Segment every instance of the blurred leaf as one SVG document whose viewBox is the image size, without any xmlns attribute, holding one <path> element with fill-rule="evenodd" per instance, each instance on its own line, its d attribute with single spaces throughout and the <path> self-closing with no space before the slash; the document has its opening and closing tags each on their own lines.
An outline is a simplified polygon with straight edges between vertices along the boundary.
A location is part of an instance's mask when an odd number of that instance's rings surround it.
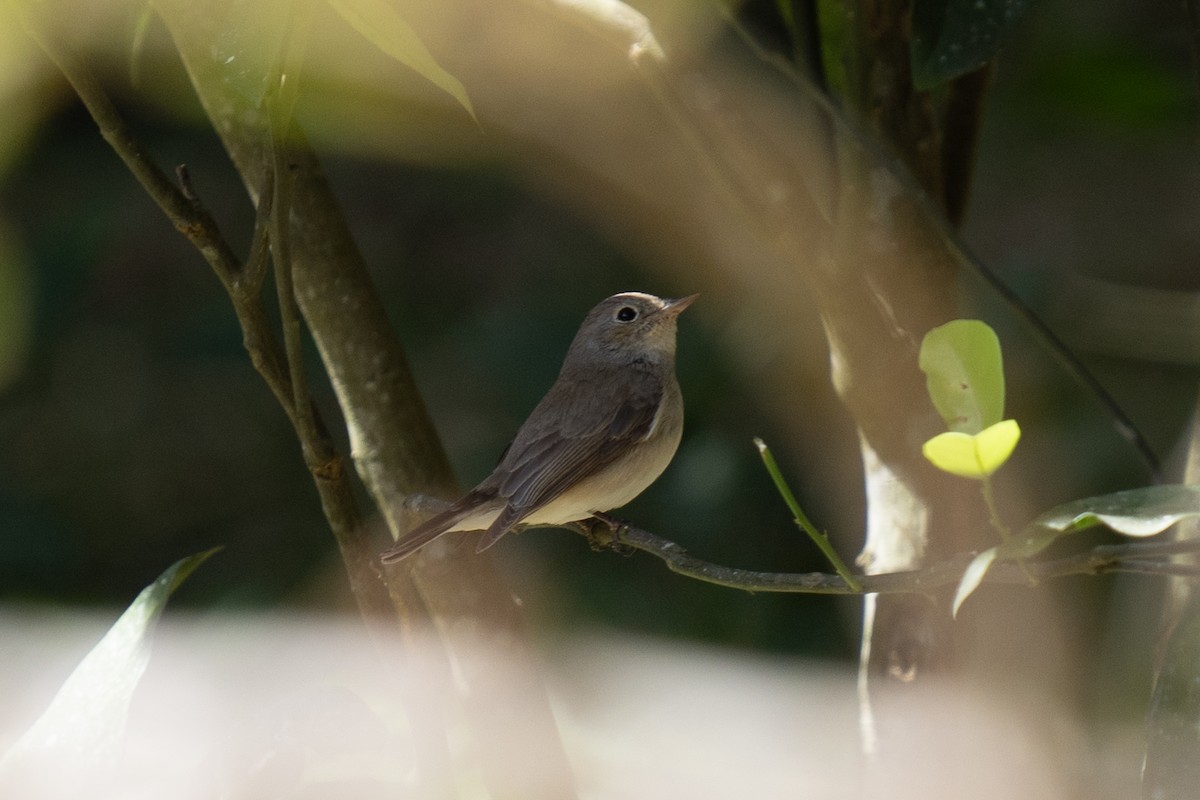
<svg viewBox="0 0 1200 800">
<path fill-rule="evenodd" d="M 292 0 L 233 0 L 213 45 L 213 55 L 225 85 L 252 108 L 259 108 L 269 88 L 270 77 L 275 66 L 280 60 L 289 30 L 289 19 L 293 4 Z"/>
<path fill-rule="evenodd" d="M 140 87 L 142 76 L 140 66 L 141 60 L 145 46 L 146 39 L 154 14 L 154 8 L 151 0 L 145 0 L 134 22 L 133 34 L 131 38 L 129 59 L 130 83 L 135 87 Z"/>
<path fill-rule="evenodd" d="M 1157 800 L 1192 800 L 1200 784 L 1200 760 L 1196 756 L 1200 751 L 1200 693 L 1196 688 L 1200 673 L 1200 594 L 1195 594 L 1184 607 L 1163 648 L 1148 716 L 1142 777 L 1142 797 Z"/>
<path fill-rule="evenodd" d="M 918 89 L 927 90 L 953 78 L 981 67 L 993 58 L 1007 35 L 1020 19 L 1029 5 L 1031 0 L 916 0 L 913 11 L 913 33 L 911 49 L 911 62 L 914 83 Z"/>
<path fill-rule="evenodd" d="M 572 15 L 587 19 L 589 26 L 596 26 L 597 31 L 603 31 L 615 41 L 627 45 L 631 58 L 645 53 L 661 61 L 665 55 L 652 30 L 649 20 L 645 15 L 622 0 L 550 0 L 550 4 Z M 546 0 L 534 0 L 535 4 L 544 4 Z"/>
<path fill-rule="evenodd" d="M 1186 518 L 1200 517 L 1200 486 L 1186 485 L 1166 485 L 1145 487 L 1074 501 L 1057 507 L 1035 519 L 1031 526 L 1067 533 L 1102 524 L 1119 533 L 1137 537 L 1151 536 Z"/>
<path fill-rule="evenodd" d="M 43 714 L 0 760 L 0 769 L 7 769 L 29 759 L 48 759 L 68 769 L 78 765 L 101 765 L 112 763 L 119 755 L 132 696 L 148 664 L 153 632 L 169 597 L 195 569 L 214 553 L 214 549 L 182 559 L 171 566 L 153 583 L 146 587 L 67 679 Z"/>
<path fill-rule="evenodd" d="M 1005 387 L 1000 346 L 997 336 L 989 326 L 979 320 L 956 320 L 929 331 L 923 339 L 919 355 L 919 367 L 927 376 L 927 388 L 931 399 L 950 431 L 975 434 L 1001 421 L 1004 409 Z"/>
<path fill-rule="evenodd" d="M 951 431 L 936 436 L 926 442 L 922 449 L 923 455 L 935 466 L 944 471 L 961 477 L 981 479 L 991 475 L 1006 462 L 1020 438 L 1020 429 L 1015 420 L 1003 420 L 974 435 Z"/>
<path fill-rule="evenodd" d="M 458 79 L 442 68 L 422 42 L 416 33 L 387 0 L 329 0 L 330 6 L 361 34 L 386 54 L 415 71 L 453 97 L 475 118 L 475 113 L 465 88 Z"/>
<path fill-rule="evenodd" d="M 963 602 L 978 588 L 991 565 L 996 560 L 998 553 L 998 547 L 992 547 L 978 554 L 971 562 L 960 580 L 952 605 L 952 616 L 956 617 L 959 609 Z"/>
</svg>

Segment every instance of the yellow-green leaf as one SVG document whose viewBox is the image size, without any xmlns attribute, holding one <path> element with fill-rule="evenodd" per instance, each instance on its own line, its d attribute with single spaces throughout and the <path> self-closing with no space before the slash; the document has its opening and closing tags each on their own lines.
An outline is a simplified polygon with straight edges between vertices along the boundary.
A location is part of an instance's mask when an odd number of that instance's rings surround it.
<svg viewBox="0 0 1200 800">
<path fill-rule="evenodd" d="M 980 320 L 953 320 L 930 331 L 923 338 L 919 356 L 919 366 L 927 377 L 927 389 L 933 403 L 951 431 L 975 434 L 1003 419 L 1005 389 L 999 340 L 993 330 Z"/>
<path fill-rule="evenodd" d="M 456 99 L 474 118 L 476 114 L 463 84 L 440 65 L 408 23 L 387 0 L 329 0 L 330 6 L 361 34 L 386 54 L 410 68 Z"/>
<path fill-rule="evenodd" d="M 974 435 L 952 431 L 935 436 L 924 444 L 922 451 L 927 460 L 943 471 L 966 478 L 981 479 L 991 475 L 1003 465 L 1011 454 L 1020 438 L 1020 428 L 1015 420 L 1003 420 Z"/>
</svg>

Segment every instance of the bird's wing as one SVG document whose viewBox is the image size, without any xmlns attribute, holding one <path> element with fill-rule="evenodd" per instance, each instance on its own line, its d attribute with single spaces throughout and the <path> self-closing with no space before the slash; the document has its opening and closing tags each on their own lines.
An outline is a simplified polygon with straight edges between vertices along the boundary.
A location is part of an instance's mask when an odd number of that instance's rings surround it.
<svg viewBox="0 0 1200 800">
<path fill-rule="evenodd" d="M 633 384 L 621 401 L 602 411 L 598 406 L 607 393 L 599 390 L 599 380 L 576 381 L 556 385 L 522 427 L 497 469 L 497 494 L 509 504 L 518 515 L 510 525 L 550 502 L 580 481 L 602 470 L 635 443 L 646 437 L 653 427 L 663 392 L 661 382 L 654 375 L 623 375 L 624 382 Z M 546 404 L 560 411 L 553 417 L 558 422 L 552 426 L 537 425 L 539 413 Z"/>
<path fill-rule="evenodd" d="M 516 454 L 511 447 L 505 460 L 509 469 L 499 486 L 499 498 L 507 498 L 507 504 L 482 537 L 476 549 L 479 553 L 492 546 L 523 519 L 555 499 L 577 483 L 612 463 L 634 442 L 642 438 L 650 431 L 658 407 L 657 403 L 627 402 L 621 404 L 603 426 L 585 434 L 568 436 L 552 431 L 531 440 Z"/>
<path fill-rule="evenodd" d="M 485 550 L 530 514 L 554 500 L 571 487 L 613 463 L 622 453 L 651 434 L 663 395 L 662 381 L 656 374 L 625 365 L 619 374 L 614 370 L 597 370 L 589 375 L 556 382 L 523 425 L 490 476 L 450 508 L 408 533 L 380 557 L 385 563 L 398 561 L 438 537 L 475 511 L 481 503 L 495 503 L 500 513 L 482 537 L 477 550 Z M 614 403 L 610 384 L 616 379 L 622 385 L 622 397 Z"/>
</svg>

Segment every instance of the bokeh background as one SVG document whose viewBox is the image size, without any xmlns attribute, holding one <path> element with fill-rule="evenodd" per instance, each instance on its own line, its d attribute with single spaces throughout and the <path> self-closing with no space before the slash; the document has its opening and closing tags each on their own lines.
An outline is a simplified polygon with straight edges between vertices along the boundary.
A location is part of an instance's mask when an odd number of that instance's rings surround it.
<svg viewBox="0 0 1200 800">
<path fill-rule="evenodd" d="M 218 281 L 133 181 L 41 53 L 12 25 L 0 39 L 0 59 L 12 64 L 0 100 L 0 392 L 0 603 L 120 607 L 174 559 L 218 544 L 226 549 L 190 580 L 177 602 L 197 608 L 350 608 L 344 575 L 289 427 L 245 357 L 232 311 Z M 1000 56 L 979 149 L 978 173 L 963 238 L 966 247 L 1007 281 L 1096 372 L 1169 463 L 1194 402 L 1200 308 L 1195 302 L 1200 214 L 1196 85 L 1185 15 L 1178 2 L 1044 0 L 1035 4 Z M 673 297 L 701 289 L 592 211 L 621 197 L 572 197 L 489 147 L 488 132 L 382 56 L 374 66 L 413 88 L 417 113 L 360 122 L 336 118 L 336 104 L 299 106 L 382 294 L 462 484 L 481 479 L 553 378 L 577 323 L 597 299 L 633 288 Z M 738 296 L 705 296 L 682 318 L 678 374 L 687 400 L 687 430 L 676 460 L 657 484 L 619 514 L 717 563 L 780 571 L 824 570 L 824 563 L 793 526 L 759 462 L 750 438 L 772 441 L 811 518 L 830 528 L 847 558 L 860 547 L 862 503 L 853 426 L 831 396 L 819 323 L 799 296 L 788 324 L 810 352 L 812 381 L 784 397 L 763 395 L 761 375 L 773 362 L 764 347 L 778 322 L 746 313 Z M 504 541 L 498 557 L 541 636 L 606 628 L 785 654 L 845 659 L 854 653 L 856 606 L 824 598 L 743 594 L 676 577 L 649 557 L 594 553 L 570 532 L 536 531 Z M 95 55 L 108 89 L 161 166 L 188 163 L 196 189 L 231 241 L 244 248 L 253 223 L 253 210 L 152 19 L 134 49 L 138 19 L 134 12 Z M 1069 458 L 1087 463 L 1097 491 L 1145 482 L 1110 432 Z M 771 3 L 749 2 L 739 12 L 752 30 L 771 42 Z M 1056 397 L 1063 426 L 1082 404 L 1095 425 L 1095 408 L 1078 387 Z M 740 53 L 739 37 L 718 27 L 703 34 L 713 51 Z M 423 115 L 459 120 L 448 144 L 427 133 Z M 332 393 L 317 377 L 314 386 L 328 419 L 338 419 Z M 976 283 L 973 301 L 997 309 L 1004 305 Z M 682 14 L 677 5 L 646 3 L 645 13 Z M 1020 348 L 1006 352 L 1011 374 L 1023 371 Z M 766 74 L 770 67 L 742 52 L 746 70 Z M 386 151 L 375 143 L 391 124 L 395 141 Z M 786 404 L 795 419 L 784 425 L 773 410 Z"/>
</svg>

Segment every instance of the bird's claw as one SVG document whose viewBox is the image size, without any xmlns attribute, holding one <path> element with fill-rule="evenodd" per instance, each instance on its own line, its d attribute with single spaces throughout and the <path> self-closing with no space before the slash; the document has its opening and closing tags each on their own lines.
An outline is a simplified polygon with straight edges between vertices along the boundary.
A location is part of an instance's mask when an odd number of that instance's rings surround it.
<svg viewBox="0 0 1200 800">
<path fill-rule="evenodd" d="M 592 519 L 588 521 L 586 535 L 592 550 L 597 551 L 607 550 L 622 555 L 629 556 L 635 552 L 635 548 L 621 541 L 621 536 L 629 528 L 629 524 L 603 513 L 594 513 Z"/>
</svg>

